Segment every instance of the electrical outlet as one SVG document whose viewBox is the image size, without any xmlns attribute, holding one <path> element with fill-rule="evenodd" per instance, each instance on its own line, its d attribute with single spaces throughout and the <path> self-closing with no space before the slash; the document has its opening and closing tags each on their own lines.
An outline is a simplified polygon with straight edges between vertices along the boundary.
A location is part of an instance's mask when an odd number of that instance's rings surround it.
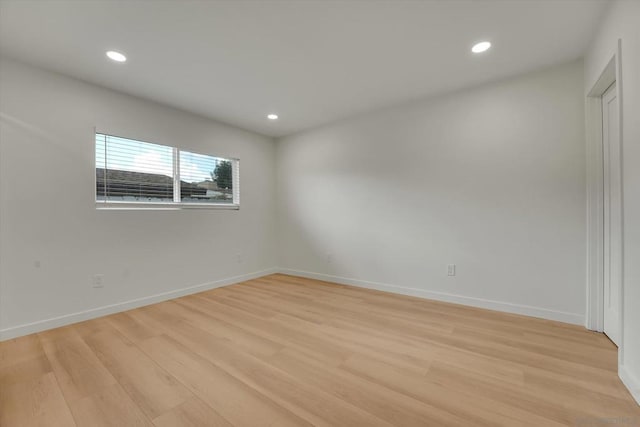
<svg viewBox="0 0 640 427">
<path fill-rule="evenodd" d="M 238 253 L 236 256 L 236 259 L 238 263 L 242 263 L 243 261 L 243 257 L 242 253 Z"/>
<path fill-rule="evenodd" d="M 102 274 L 95 274 L 92 278 L 92 284 L 93 288 L 102 288 L 104 285 L 104 275 Z"/>
<path fill-rule="evenodd" d="M 331 264 L 333 260 L 333 258 L 332 254 L 328 253 L 330 254 L 327 254 L 327 264 Z"/>
<path fill-rule="evenodd" d="M 449 264 L 447 270 L 448 277 L 449 276 L 455 276 L 456 274 L 456 265 L 454 264 Z"/>
</svg>

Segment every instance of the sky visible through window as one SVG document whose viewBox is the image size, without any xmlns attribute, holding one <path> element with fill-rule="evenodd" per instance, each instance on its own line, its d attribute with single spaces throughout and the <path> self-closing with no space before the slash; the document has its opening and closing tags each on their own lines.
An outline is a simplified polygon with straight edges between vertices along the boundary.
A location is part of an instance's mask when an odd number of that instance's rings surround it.
<svg viewBox="0 0 640 427">
<path fill-rule="evenodd" d="M 100 168 L 165 175 L 171 177 L 173 176 L 173 151 L 172 147 L 138 141 L 101 134 L 96 134 L 96 167 Z M 215 157 L 187 152 L 180 152 L 180 181 L 195 183 L 213 179 L 212 175 L 218 162 L 224 160 Z M 108 142 L 108 147 L 105 151 L 105 138 Z"/>
</svg>

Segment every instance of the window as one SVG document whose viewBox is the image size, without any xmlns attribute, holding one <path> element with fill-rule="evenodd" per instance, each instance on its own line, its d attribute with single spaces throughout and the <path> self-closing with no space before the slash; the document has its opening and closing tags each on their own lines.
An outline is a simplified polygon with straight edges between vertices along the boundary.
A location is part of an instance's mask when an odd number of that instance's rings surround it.
<svg viewBox="0 0 640 427">
<path fill-rule="evenodd" d="M 217 208 L 224 207 L 237 209 L 239 205 L 239 160 L 225 158 L 179 150 L 178 148 L 133 140 L 104 134 L 96 133 L 95 137 L 96 203 L 97 207 L 146 207 L 175 208 L 204 207 Z"/>
</svg>

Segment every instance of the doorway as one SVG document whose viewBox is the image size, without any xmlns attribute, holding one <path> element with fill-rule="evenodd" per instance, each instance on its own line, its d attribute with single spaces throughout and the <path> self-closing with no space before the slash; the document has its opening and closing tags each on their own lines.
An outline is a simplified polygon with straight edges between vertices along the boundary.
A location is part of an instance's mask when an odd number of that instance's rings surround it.
<svg viewBox="0 0 640 427">
<path fill-rule="evenodd" d="M 623 119 L 621 96 L 622 83 L 620 72 L 621 40 L 618 40 L 616 48 L 586 97 L 587 181 L 587 290 L 586 327 L 594 331 L 605 333 L 618 348 L 619 362 L 623 360 L 624 346 L 624 326 L 623 221 L 623 181 L 622 177 L 623 137 L 621 132 Z"/>
<path fill-rule="evenodd" d="M 606 89 L 601 98 L 602 106 L 603 198 L 604 241 L 603 250 L 603 332 L 619 347 L 621 334 L 620 315 L 622 284 L 622 187 L 620 133 L 616 81 Z"/>
</svg>

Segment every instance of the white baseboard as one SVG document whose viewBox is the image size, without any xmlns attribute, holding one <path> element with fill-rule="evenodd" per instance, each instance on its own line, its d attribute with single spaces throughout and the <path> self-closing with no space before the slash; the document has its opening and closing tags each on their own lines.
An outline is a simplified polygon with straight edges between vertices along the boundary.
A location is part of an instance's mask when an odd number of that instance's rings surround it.
<svg viewBox="0 0 640 427">
<path fill-rule="evenodd" d="M 619 366 L 618 373 L 621 380 L 637 403 L 640 405 L 640 380 L 631 373 L 624 365 L 620 364 Z"/>
<path fill-rule="evenodd" d="M 255 272 L 246 274 L 188 287 L 114 304 L 34 322 L 16 326 L 0 330 L 0 341 L 6 340 L 54 328 L 136 308 L 172 299 L 183 296 L 229 285 L 264 276 L 278 272 L 278 268 L 271 268 Z"/>
<path fill-rule="evenodd" d="M 435 300 L 516 314 L 552 320 L 584 326 L 584 315 L 546 309 L 542 308 L 485 299 L 463 296 L 452 294 L 380 283 L 348 278 L 320 273 L 302 271 L 284 268 L 280 268 L 279 273 L 332 282 L 366 288 Z"/>
<path fill-rule="evenodd" d="M 9 339 L 66 325 L 144 306 L 191 294 L 229 285 L 279 272 L 285 274 L 310 278 L 383 291 L 453 303 L 559 321 L 580 325 L 584 325 L 584 315 L 569 313 L 522 305 L 438 292 L 392 285 L 318 273 L 282 268 L 272 268 L 256 272 L 224 279 L 136 299 L 61 316 L 12 327 L 0 330 L 0 342 Z"/>
</svg>

